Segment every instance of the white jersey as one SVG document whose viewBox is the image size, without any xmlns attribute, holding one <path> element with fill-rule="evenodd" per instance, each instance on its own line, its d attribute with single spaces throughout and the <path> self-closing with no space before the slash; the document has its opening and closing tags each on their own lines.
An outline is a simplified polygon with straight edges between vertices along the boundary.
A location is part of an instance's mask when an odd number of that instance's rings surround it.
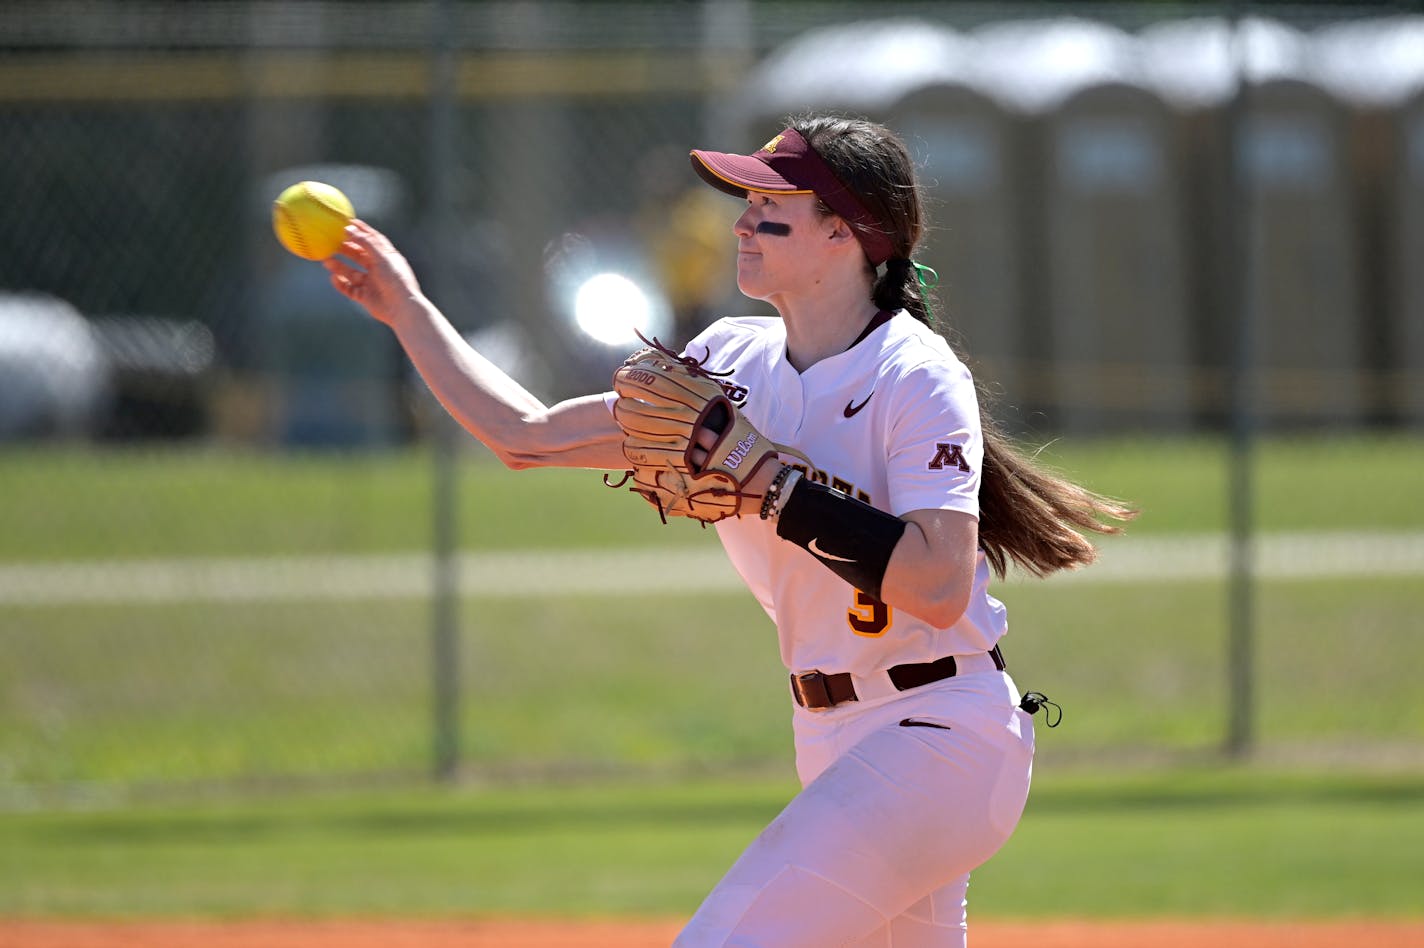
<svg viewBox="0 0 1424 948">
<path fill-rule="evenodd" d="M 848 350 L 798 372 L 787 360 L 785 327 L 779 317 L 722 318 L 698 335 L 683 351 L 696 359 L 707 353 L 706 369 L 732 373 L 726 379 L 738 387 L 739 407 L 754 426 L 772 441 L 800 450 L 816 464 L 807 476 L 897 516 L 921 509 L 948 509 L 978 516 L 978 494 L 983 457 L 983 441 L 976 392 L 969 372 L 939 335 L 902 310 Z M 774 522 L 761 520 L 754 513 L 715 524 L 729 558 L 778 629 L 782 659 L 791 672 L 867 673 L 899 665 L 989 650 L 1007 630 L 1004 606 L 988 594 L 989 569 L 982 550 L 978 553 L 970 602 L 964 616 L 943 630 L 853 588 L 800 547 L 776 536 Z"/>
</svg>

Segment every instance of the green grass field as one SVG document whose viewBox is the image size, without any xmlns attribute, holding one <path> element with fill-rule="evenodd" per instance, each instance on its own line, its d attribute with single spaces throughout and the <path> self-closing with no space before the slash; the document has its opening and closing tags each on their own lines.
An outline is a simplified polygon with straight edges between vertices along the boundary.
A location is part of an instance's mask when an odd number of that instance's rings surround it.
<svg viewBox="0 0 1424 948">
<path fill-rule="evenodd" d="M 326 794 L 264 799 L 42 813 L 0 813 L 0 915 L 109 917 L 294 915 L 435 917 L 484 913 L 541 915 L 686 914 L 795 789 L 783 780 L 701 781 Z M 1139 774 L 1039 775 L 1023 823 L 1003 851 L 976 873 L 969 897 L 976 917 L 1240 916 L 1314 919 L 1346 916 L 1419 917 L 1424 911 L 1418 892 L 1424 837 L 1424 778 L 1289 774 L 1204 768 Z"/>
<path fill-rule="evenodd" d="M 261 603 L 226 609 L 204 604 L 8 608 L 1 611 L 6 662 L 0 668 L 0 755 L 7 779 L 25 784 L 197 782 L 331 774 L 419 774 L 429 761 L 428 608 L 421 602 Z M 790 762 L 785 682 L 770 624 L 748 596 L 733 593 L 634 600 L 583 596 L 467 601 L 462 611 L 463 757 L 472 771 L 502 775 L 763 766 Z M 1047 760 L 1092 754 L 1190 756 L 1216 747 L 1225 731 L 1224 597 L 1212 582 L 1121 585 L 1012 585 L 1003 591 L 1015 624 L 1005 648 L 1020 686 L 1046 692 L 1065 707 L 1065 724 L 1043 736 L 1042 753 Z M 1424 583 L 1404 578 L 1270 583 L 1262 589 L 1258 693 L 1260 736 L 1274 746 L 1331 749 L 1420 743 L 1424 738 L 1424 695 L 1413 681 L 1424 658 L 1416 617 L 1424 613 Z M 1342 653 L 1342 639 L 1360 648 Z"/>
<path fill-rule="evenodd" d="M 742 591 L 671 597 L 648 594 L 505 596 L 461 603 L 462 788 L 430 789 L 430 604 L 416 599 L 0 605 L 0 913 L 26 915 L 446 914 L 489 911 L 685 913 L 792 791 L 788 711 L 772 628 Z M 1424 662 L 1424 583 L 1411 576 L 1263 581 L 1256 593 L 1258 762 L 1227 768 L 1216 754 L 1225 730 L 1226 592 L 1221 582 L 1011 583 L 999 587 L 1013 624 L 1006 646 L 1018 684 L 1046 692 L 1065 707 L 1062 727 L 1041 730 L 1035 793 L 1022 828 L 970 890 L 975 911 L 1002 914 L 1424 915 L 1417 882 L 1424 872 L 1424 696 L 1415 679 Z M 431 533 L 429 459 L 417 452 L 289 457 L 211 449 L 151 451 L 30 450 L 0 450 L 0 565 L 169 558 L 420 551 Z M 473 453 L 462 463 L 458 532 L 462 550 L 715 547 L 715 536 L 684 522 L 663 527 L 637 497 L 605 490 L 589 472 L 507 472 Z M 1257 456 L 1257 520 L 1264 531 L 1424 530 L 1424 438 L 1272 441 Z M 1134 534 L 1169 537 L 1225 527 L 1225 449 L 1195 440 L 1053 445 L 1049 460 L 1094 487 L 1143 506 Z"/>
<path fill-rule="evenodd" d="M 0 497 L 6 498 L 5 529 L 0 532 L 0 563 L 95 558 L 324 552 L 360 553 L 428 548 L 432 522 L 430 457 L 422 451 L 287 456 L 213 449 L 142 450 L 25 449 L 0 447 Z M 1424 529 L 1424 506 L 1417 497 L 1424 464 L 1424 438 L 1362 437 L 1276 440 L 1262 444 L 1256 458 L 1257 523 L 1262 530 Z M 510 473 L 475 446 L 461 467 L 457 532 L 463 549 L 547 548 L 693 544 L 707 540 L 689 523 L 662 527 L 631 493 L 606 490 L 595 472 L 551 470 Z M 1049 464 L 1099 491 L 1128 499 L 1143 510 L 1134 534 L 1215 532 L 1227 526 L 1227 454 L 1222 443 L 1203 439 L 1054 442 L 1039 455 Z"/>
</svg>

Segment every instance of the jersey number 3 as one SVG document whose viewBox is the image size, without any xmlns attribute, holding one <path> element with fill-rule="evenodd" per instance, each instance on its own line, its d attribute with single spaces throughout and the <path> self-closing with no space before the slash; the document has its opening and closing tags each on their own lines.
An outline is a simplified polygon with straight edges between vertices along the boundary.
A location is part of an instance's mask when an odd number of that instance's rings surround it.
<svg viewBox="0 0 1424 948">
<path fill-rule="evenodd" d="M 856 635 L 867 637 L 877 637 L 883 635 L 889 628 L 893 621 L 891 607 L 876 597 L 862 590 L 855 589 L 855 604 L 847 611 L 847 622 Z"/>
</svg>

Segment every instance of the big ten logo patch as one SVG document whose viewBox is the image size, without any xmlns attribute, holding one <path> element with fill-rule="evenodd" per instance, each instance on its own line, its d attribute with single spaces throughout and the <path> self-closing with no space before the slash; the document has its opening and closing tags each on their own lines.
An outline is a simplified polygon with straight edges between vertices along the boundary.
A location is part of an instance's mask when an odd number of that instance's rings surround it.
<svg viewBox="0 0 1424 948">
<path fill-rule="evenodd" d="M 951 467 L 955 468 L 964 473 L 970 473 L 971 469 L 964 456 L 961 445 L 946 443 L 937 443 L 935 453 L 926 466 L 928 470 L 944 470 Z"/>
<path fill-rule="evenodd" d="M 749 389 L 745 386 L 739 385 L 729 380 L 718 379 L 718 383 L 727 397 L 739 408 L 744 406 L 749 395 Z"/>
</svg>

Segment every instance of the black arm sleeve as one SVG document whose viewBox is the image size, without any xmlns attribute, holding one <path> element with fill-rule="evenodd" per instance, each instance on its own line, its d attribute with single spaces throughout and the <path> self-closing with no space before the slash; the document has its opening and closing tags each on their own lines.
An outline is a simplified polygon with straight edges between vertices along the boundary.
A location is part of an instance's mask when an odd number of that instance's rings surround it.
<svg viewBox="0 0 1424 948">
<path fill-rule="evenodd" d="M 903 534 L 906 523 L 894 516 L 827 486 L 809 481 L 803 477 L 795 483 L 778 518 L 777 535 L 806 549 L 837 575 L 857 588 L 879 599 L 884 575 L 894 548 Z"/>
</svg>

